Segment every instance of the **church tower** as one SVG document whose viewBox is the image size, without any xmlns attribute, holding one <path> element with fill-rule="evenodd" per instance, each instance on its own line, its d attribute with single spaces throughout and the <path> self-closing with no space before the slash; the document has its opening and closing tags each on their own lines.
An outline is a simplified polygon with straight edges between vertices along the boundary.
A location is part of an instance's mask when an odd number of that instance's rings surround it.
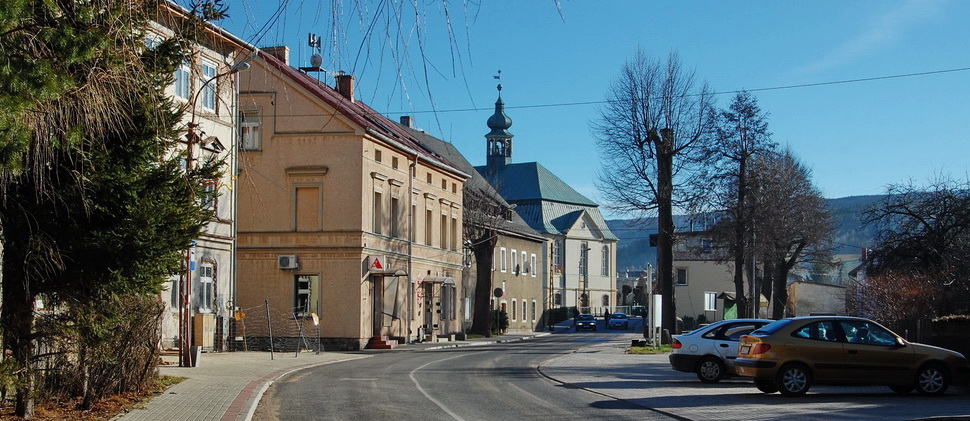
<svg viewBox="0 0 970 421">
<path fill-rule="evenodd" d="M 502 84 L 497 85 L 499 95 L 495 105 L 495 112 L 487 121 L 487 126 L 492 130 L 486 135 L 487 143 L 487 153 L 486 170 L 487 178 L 499 172 L 507 165 L 511 163 L 512 145 L 512 140 L 513 136 L 508 130 L 512 124 L 512 120 L 504 113 L 504 103 L 501 97 Z"/>
</svg>

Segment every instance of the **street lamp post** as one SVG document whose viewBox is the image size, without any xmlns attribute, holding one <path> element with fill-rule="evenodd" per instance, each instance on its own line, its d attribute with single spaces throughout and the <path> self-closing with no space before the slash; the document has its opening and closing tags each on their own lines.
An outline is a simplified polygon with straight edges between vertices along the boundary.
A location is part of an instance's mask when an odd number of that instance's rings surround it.
<svg viewBox="0 0 970 421">
<path fill-rule="evenodd" d="M 184 280 L 180 283 L 179 300 L 179 347 L 180 351 L 179 358 L 179 367 L 194 367 L 197 362 L 193 360 L 190 349 L 192 329 L 191 318 L 192 262 L 192 253 L 195 241 L 186 251 L 185 256 Z M 193 152 L 194 146 L 199 136 L 197 132 L 198 125 L 197 120 L 197 101 L 200 95 L 210 83 L 221 77 L 236 73 L 247 69 L 251 66 L 247 60 L 235 64 L 227 71 L 211 77 L 203 83 L 195 93 L 190 103 L 192 110 L 192 116 L 189 124 L 186 139 L 186 176 L 191 172 L 193 165 Z"/>
</svg>

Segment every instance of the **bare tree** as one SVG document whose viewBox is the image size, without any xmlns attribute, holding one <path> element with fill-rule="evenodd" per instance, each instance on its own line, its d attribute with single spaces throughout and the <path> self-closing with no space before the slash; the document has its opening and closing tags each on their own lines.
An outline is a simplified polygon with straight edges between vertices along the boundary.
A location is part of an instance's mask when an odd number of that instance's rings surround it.
<svg viewBox="0 0 970 421">
<path fill-rule="evenodd" d="M 672 272 L 673 259 L 672 250 L 674 231 L 673 208 L 690 208 L 700 197 L 694 187 L 703 167 L 705 144 L 710 138 L 709 127 L 714 116 L 710 92 L 706 85 L 697 86 L 693 72 L 684 70 L 676 53 L 670 53 L 666 60 L 651 60 L 641 49 L 625 63 L 607 94 L 607 102 L 592 126 L 604 164 L 599 177 L 601 191 L 607 199 L 609 208 L 642 216 L 655 213 L 658 221 L 657 254 L 658 281 L 663 305 L 661 327 L 672 332 L 677 325 Z"/>
<path fill-rule="evenodd" d="M 752 219 L 754 214 L 748 194 L 751 188 L 749 177 L 751 163 L 754 159 L 771 151 L 777 146 L 772 140 L 767 128 L 767 114 L 761 110 L 755 98 L 745 91 L 737 94 L 727 109 L 721 110 L 718 114 L 714 130 L 715 136 L 709 152 L 714 162 L 709 179 L 713 187 L 712 198 L 713 206 L 722 211 L 725 216 L 713 232 L 715 241 L 727 250 L 726 256 L 732 259 L 734 268 L 734 280 L 738 317 L 747 317 L 749 306 L 745 296 L 744 269 L 748 251 L 747 244 L 752 241 Z"/>
<path fill-rule="evenodd" d="M 765 270 L 765 285 L 772 285 L 764 290 L 772 305 L 772 318 L 784 318 L 788 299 L 787 282 L 788 274 L 796 264 L 806 261 L 828 261 L 831 253 L 831 241 L 834 231 L 834 224 L 824 199 L 811 181 L 811 172 L 793 154 L 788 148 L 779 153 L 767 155 L 754 161 L 751 176 L 751 195 L 754 199 L 755 216 L 752 220 L 754 225 L 755 239 L 753 253 L 762 256 Z M 757 300 L 759 289 L 751 283 L 750 288 L 752 298 Z"/>
<path fill-rule="evenodd" d="M 884 202 L 867 210 L 865 217 L 866 222 L 877 227 L 877 243 L 870 255 L 871 263 L 867 273 L 877 276 L 886 273 L 898 276 L 907 274 L 934 273 L 937 284 L 945 291 L 944 298 L 936 303 L 935 311 L 942 314 L 966 311 L 970 306 L 970 285 L 967 274 L 970 269 L 970 180 L 957 181 L 941 176 L 926 186 L 919 186 L 911 183 L 889 186 Z"/>
</svg>

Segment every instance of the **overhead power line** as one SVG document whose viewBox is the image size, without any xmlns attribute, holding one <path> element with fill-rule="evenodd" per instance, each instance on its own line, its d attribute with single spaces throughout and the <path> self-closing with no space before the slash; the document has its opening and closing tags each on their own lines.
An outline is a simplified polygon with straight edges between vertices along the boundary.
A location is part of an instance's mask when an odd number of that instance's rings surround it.
<svg viewBox="0 0 970 421">
<path fill-rule="evenodd" d="M 932 75 L 969 71 L 970 67 L 902 74 L 822 82 L 789 85 L 770 87 L 713 92 L 712 95 L 719 95 L 736 94 L 742 92 L 759 92 L 814 87 L 865 82 Z M 512 106 L 506 105 L 505 109 L 525 109 L 591 105 L 604 104 L 610 102 L 606 100 L 592 101 L 568 102 L 559 103 Z M 387 114 L 413 114 L 488 111 L 492 108 L 476 108 L 468 108 L 437 110 L 403 111 L 397 111 L 387 112 Z M 700 94 L 690 94 L 683 97 L 696 96 Z"/>
</svg>

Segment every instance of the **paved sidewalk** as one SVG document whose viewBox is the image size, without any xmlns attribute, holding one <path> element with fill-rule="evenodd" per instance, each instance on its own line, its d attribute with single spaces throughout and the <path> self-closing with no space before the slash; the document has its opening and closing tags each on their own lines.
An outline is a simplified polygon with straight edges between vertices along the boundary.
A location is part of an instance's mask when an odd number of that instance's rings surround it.
<svg viewBox="0 0 970 421">
<path fill-rule="evenodd" d="M 160 367 L 161 374 L 188 378 L 160 395 L 150 400 L 146 405 L 119 416 L 115 420 L 131 421 L 206 420 L 249 420 L 264 390 L 274 381 L 291 372 L 302 369 L 351 359 L 366 358 L 371 355 L 360 353 L 324 352 L 317 354 L 313 352 L 293 353 L 276 353 L 271 357 L 270 352 L 228 352 L 224 353 L 203 353 L 196 368 L 187 368 L 169 365 Z"/>
</svg>

